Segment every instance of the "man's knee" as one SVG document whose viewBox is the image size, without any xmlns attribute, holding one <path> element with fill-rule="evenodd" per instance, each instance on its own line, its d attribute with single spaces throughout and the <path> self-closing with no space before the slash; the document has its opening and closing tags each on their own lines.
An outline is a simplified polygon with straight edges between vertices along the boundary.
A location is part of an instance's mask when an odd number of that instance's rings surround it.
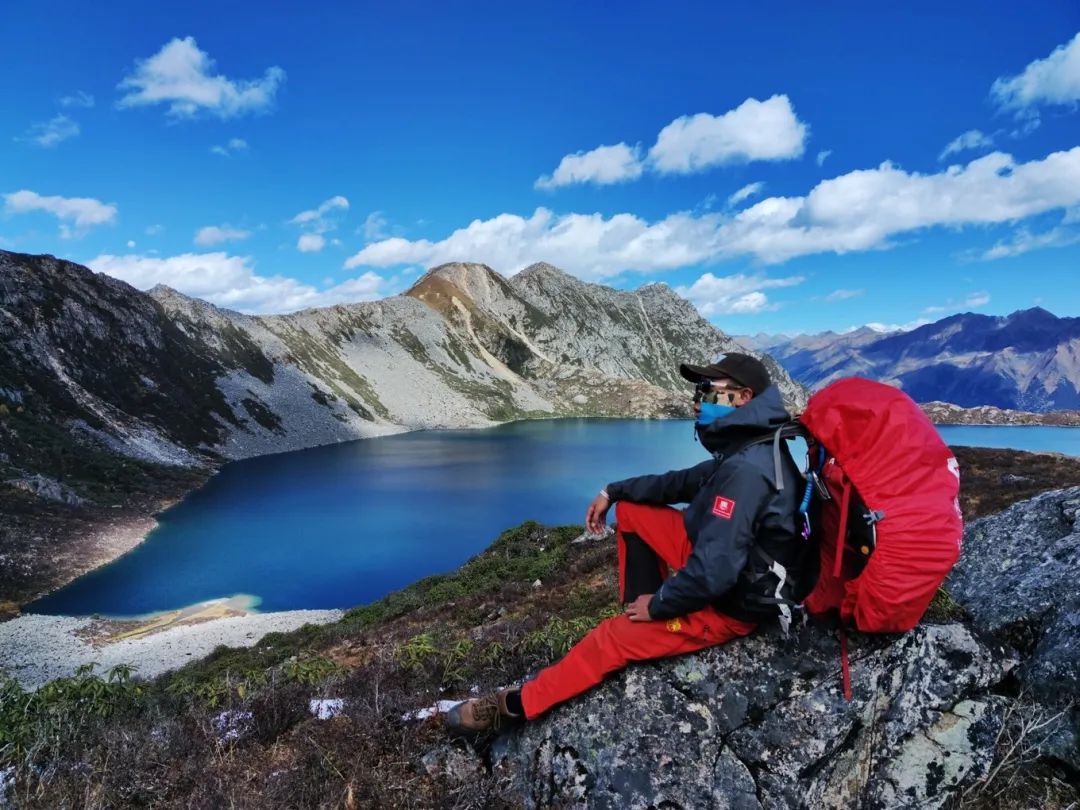
<svg viewBox="0 0 1080 810">
<path fill-rule="evenodd" d="M 625 531 L 634 531 L 634 527 L 636 522 L 636 518 L 646 512 L 657 508 L 654 506 L 624 501 L 618 501 L 615 505 L 615 520 L 620 530 Z"/>
</svg>

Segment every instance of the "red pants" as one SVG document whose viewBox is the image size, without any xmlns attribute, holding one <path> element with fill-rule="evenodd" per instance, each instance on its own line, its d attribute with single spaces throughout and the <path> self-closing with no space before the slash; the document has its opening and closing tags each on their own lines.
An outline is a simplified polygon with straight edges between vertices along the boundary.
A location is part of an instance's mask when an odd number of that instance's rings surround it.
<svg viewBox="0 0 1080 810">
<path fill-rule="evenodd" d="M 752 632 L 757 625 L 733 619 L 710 606 L 676 619 L 633 623 L 624 614 L 603 621 L 570 650 L 562 660 L 542 670 L 535 679 L 523 684 L 521 697 L 526 716 L 529 720 L 600 683 L 607 674 L 624 668 L 629 662 L 671 656 L 695 651 L 723 643 Z M 626 559 L 624 532 L 638 535 L 660 557 L 663 576 L 667 576 L 667 567 L 682 569 L 690 554 L 691 548 L 684 526 L 681 512 L 670 507 L 619 502 L 616 507 L 620 592 L 622 598 Z"/>
</svg>

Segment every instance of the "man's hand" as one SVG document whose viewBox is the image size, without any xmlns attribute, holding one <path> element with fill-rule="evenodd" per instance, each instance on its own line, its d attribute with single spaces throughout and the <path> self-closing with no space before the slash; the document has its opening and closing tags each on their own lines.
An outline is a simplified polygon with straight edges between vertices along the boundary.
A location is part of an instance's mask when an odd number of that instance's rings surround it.
<svg viewBox="0 0 1080 810">
<path fill-rule="evenodd" d="M 649 604 L 652 598 L 653 594 L 643 594 L 625 607 L 625 613 L 631 621 L 638 622 L 645 622 L 654 621 L 649 612 Z"/>
<path fill-rule="evenodd" d="M 586 514 L 585 525 L 588 532 L 595 535 L 603 533 L 606 523 L 606 515 L 611 503 L 610 499 L 602 493 L 596 496 L 589 506 Z"/>
</svg>

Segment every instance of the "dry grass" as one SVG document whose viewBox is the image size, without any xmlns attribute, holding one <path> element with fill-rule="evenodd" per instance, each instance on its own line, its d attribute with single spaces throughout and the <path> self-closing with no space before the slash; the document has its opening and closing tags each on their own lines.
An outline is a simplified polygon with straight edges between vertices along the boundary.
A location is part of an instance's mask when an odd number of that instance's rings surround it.
<svg viewBox="0 0 1080 810">
<path fill-rule="evenodd" d="M 1055 712 L 1022 694 L 1007 703 L 1001 728 L 996 739 L 994 764 L 986 778 L 968 788 L 954 805 L 956 810 L 1074 810 L 1080 806 L 1080 791 L 1077 784 L 1062 771 L 1044 760 L 1044 752 L 1060 721 L 1069 715 L 1071 705 Z"/>
</svg>

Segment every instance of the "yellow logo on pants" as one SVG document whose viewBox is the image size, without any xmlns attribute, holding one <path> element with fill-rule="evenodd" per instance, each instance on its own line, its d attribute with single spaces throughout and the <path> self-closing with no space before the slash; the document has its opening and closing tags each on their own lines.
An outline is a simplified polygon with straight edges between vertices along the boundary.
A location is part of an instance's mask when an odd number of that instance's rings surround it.
<svg viewBox="0 0 1080 810">
<path fill-rule="evenodd" d="M 666 623 L 666 627 L 668 631 L 673 632 L 680 632 L 682 628 L 681 622 L 678 618 L 670 620 Z"/>
</svg>

